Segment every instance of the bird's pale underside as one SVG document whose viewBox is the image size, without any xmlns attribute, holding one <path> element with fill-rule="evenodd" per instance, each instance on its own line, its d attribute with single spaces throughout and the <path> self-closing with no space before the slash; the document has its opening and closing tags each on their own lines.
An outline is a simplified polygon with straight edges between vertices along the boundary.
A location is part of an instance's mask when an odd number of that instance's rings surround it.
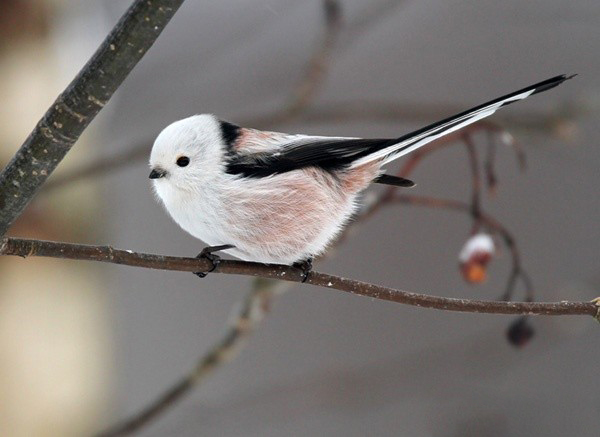
<svg viewBox="0 0 600 437">
<path fill-rule="evenodd" d="M 379 178 L 382 166 L 434 140 L 490 115 L 501 107 L 554 87 L 571 77 L 561 75 L 512 93 L 395 139 L 370 139 L 292 135 L 239 127 L 210 115 L 197 115 L 175 122 L 163 130 L 154 143 L 150 160 L 155 191 L 172 218 L 187 232 L 211 246 L 230 244 L 236 246 L 226 252 L 240 259 L 259 262 L 289 264 L 307 259 L 322 253 L 348 221 L 357 208 L 357 196 L 374 181 L 402 185 L 407 181 L 390 178 Z"/>
</svg>

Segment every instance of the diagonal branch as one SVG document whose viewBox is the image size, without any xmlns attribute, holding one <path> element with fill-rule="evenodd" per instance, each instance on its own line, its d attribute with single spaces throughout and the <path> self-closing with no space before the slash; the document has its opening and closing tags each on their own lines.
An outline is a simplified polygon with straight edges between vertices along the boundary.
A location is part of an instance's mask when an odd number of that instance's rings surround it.
<svg viewBox="0 0 600 437">
<path fill-rule="evenodd" d="M 78 75 L 50 107 L 8 165 L 0 175 L 0 236 L 4 235 L 10 226 L 22 212 L 38 190 L 68 152 L 89 124 L 101 110 L 129 73 L 152 45 L 183 2 L 183 0 L 136 0 L 123 16 Z"/>
<path fill-rule="evenodd" d="M 220 340 L 213 345 L 208 352 L 202 355 L 192 370 L 139 412 L 100 433 L 97 437 L 113 437 L 129 435 L 139 430 L 173 406 L 215 370 L 235 357 L 247 339 L 269 312 L 273 299 L 281 290 L 281 285 L 287 285 L 278 281 L 264 280 L 257 277 L 253 283 L 253 287 L 234 314 L 225 333 Z"/>
<path fill-rule="evenodd" d="M 598 306 L 593 302 L 510 302 L 474 300 L 440 297 L 410 292 L 312 271 L 305 282 L 309 284 L 347 292 L 352 294 L 409 305 L 448 311 L 500 314 L 541 315 L 588 315 L 598 318 Z M 0 246 L 0 255 L 14 255 L 23 257 L 36 256 L 78 260 L 96 261 L 137 267 L 166 270 L 193 272 L 210 270 L 213 266 L 209 260 L 139 253 L 128 250 L 115 249 L 110 246 L 95 246 L 58 242 L 13 238 L 4 238 Z M 233 260 L 223 260 L 213 272 L 218 273 L 244 275 L 294 282 L 302 282 L 303 274 L 301 270 L 291 266 L 257 263 Z"/>
</svg>

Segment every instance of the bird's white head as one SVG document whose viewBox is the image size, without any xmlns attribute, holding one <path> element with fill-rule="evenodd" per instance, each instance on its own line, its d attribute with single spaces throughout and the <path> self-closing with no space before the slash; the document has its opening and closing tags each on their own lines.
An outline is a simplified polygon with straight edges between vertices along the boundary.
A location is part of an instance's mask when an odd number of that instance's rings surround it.
<svg viewBox="0 0 600 437">
<path fill-rule="evenodd" d="M 168 126 L 159 134 L 154 143 L 150 158 L 150 163 L 151 172 L 149 177 L 153 180 L 155 189 L 161 198 L 166 191 L 175 190 L 186 192 L 194 191 L 200 186 L 222 173 L 224 146 L 219 120 L 215 116 L 208 114 L 194 116 L 177 121 Z"/>
</svg>

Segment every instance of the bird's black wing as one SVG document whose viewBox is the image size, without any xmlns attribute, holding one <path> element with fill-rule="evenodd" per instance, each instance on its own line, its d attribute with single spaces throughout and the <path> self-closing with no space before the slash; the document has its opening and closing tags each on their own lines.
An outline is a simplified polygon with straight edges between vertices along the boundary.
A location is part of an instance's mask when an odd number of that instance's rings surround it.
<svg viewBox="0 0 600 437">
<path fill-rule="evenodd" d="M 349 166 L 358 159 L 367 155 L 378 149 L 392 145 L 396 141 L 392 139 L 345 139 L 318 137 L 306 137 L 300 140 L 284 144 L 274 151 L 251 153 L 231 153 L 225 170 L 231 174 L 235 174 L 247 177 L 263 177 L 278 173 L 282 173 L 311 166 L 315 166 L 330 171 L 341 169 Z"/>
<path fill-rule="evenodd" d="M 411 152 L 432 141 L 492 114 L 501 107 L 555 87 L 573 76 L 560 75 L 514 92 L 453 116 L 447 118 L 395 139 L 368 139 L 300 136 L 290 136 L 288 141 L 285 140 L 275 148 L 264 152 L 250 153 L 230 153 L 226 169 L 227 173 L 248 177 L 262 177 L 312 166 L 331 171 L 341 169 L 354 167 L 376 160 L 380 160 L 385 163 Z"/>
</svg>

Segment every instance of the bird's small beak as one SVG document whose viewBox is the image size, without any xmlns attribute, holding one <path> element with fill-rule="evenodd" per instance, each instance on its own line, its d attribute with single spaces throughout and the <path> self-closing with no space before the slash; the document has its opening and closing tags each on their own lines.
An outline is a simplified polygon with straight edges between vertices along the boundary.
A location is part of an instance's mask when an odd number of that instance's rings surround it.
<svg viewBox="0 0 600 437">
<path fill-rule="evenodd" d="M 156 179 L 163 178 L 167 174 L 166 170 L 165 170 L 158 168 L 153 168 L 150 173 L 149 176 L 150 179 Z"/>
</svg>

